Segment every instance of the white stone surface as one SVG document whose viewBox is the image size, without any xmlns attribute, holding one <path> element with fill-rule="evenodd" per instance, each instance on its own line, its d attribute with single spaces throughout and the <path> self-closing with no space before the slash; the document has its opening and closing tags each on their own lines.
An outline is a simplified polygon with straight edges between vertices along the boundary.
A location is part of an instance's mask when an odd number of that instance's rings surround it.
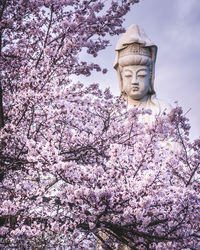
<svg viewBox="0 0 200 250">
<path fill-rule="evenodd" d="M 140 26 L 133 24 L 128 29 L 122 36 L 119 40 L 116 47 L 116 56 L 114 64 L 114 68 L 116 69 L 118 75 L 119 85 L 121 93 L 127 101 L 127 105 L 129 108 L 134 106 L 139 108 L 150 109 L 152 113 L 151 117 L 148 115 L 143 118 L 144 121 L 150 123 L 157 116 L 164 115 L 170 111 L 172 107 L 167 103 L 158 99 L 155 92 L 154 87 L 155 66 L 157 50 L 157 46 L 151 42 L 147 36 L 144 31 Z"/>
</svg>

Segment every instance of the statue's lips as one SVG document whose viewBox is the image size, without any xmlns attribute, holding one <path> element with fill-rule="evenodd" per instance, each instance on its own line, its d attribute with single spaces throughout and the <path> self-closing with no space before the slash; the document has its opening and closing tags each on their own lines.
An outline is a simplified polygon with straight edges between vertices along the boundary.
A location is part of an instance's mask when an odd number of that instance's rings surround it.
<svg viewBox="0 0 200 250">
<path fill-rule="evenodd" d="M 139 87 L 133 87 L 132 90 L 134 91 L 138 91 L 139 89 Z"/>
</svg>

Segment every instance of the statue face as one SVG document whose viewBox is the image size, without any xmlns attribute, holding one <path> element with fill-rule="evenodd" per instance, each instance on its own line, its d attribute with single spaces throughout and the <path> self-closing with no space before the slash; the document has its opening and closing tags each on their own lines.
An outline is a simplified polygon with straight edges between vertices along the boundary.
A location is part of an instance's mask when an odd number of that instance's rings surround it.
<svg viewBox="0 0 200 250">
<path fill-rule="evenodd" d="M 131 65 L 127 66 L 123 66 L 122 75 L 123 86 L 123 90 L 127 95 L 129 97 L 134 100 L 140 100 L 147 95 L 150 89 L 150 71 L 148 66 L 142 65 Z"/>
</svg>

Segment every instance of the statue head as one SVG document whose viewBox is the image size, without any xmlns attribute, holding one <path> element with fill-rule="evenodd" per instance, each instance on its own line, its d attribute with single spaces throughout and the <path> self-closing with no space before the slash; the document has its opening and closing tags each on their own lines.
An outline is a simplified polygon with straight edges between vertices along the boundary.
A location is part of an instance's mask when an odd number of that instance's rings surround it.
<svg viewBox="0 0 200 250">
<path fill-rule="evenodd" d="M 144 32 L 142 28 L 137 25 L 131 25 L 126 32 L 122 36 L 119 40 L 116 47 L 116 57 L 114 67 L 117 71 L 118 75 L 120 91 L 125 94 L 131 98 L 135 100 L 139 100 L 148 95 L 150 96 L 155 94 L 154 85 L 154 73 L 156 57 L 157 50 L 157 46 L 152 43 L 149 39 Z"/>
</svg>

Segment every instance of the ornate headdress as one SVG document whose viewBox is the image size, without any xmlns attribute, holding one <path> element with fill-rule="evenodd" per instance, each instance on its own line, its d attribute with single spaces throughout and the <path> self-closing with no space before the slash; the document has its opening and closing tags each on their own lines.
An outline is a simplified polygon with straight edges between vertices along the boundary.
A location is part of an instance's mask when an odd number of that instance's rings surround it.
<svg viewBox="0 0 200 250">
<path fill-rule="evenodd" d="M 139 26 L 135 24 L 132 24 L 122 36 L 119 40 L 116 46 L 116 56 L 114 64 L 114 68 L 116 69 L 118 74 L 120 91 L 122 91 L 122 80 L 120 70 L 118 66 L 119 66 L 119 58 L 125 57 L 127 55 L 138 55 L 150 57 L 152 61 L 151 86 L 151 88 L 153 92 L 155 92 L 154 87 L 154 86 L 155 64 L 157 51 L 157 46 L 150 41 L 150 40 L 145 33 L 143 29 Z"/>
<path fill-rule="evenodd" d="M 144 47 L 140 44 L 132 43 L 134 44 L 129 45 L 125 48 L 121 50 L 120 49 L 119 56 L 121 58 L 128 55 L 139 55 L 146 56 L 151 58 L 151 53 L 149 48 Z"/>
</svg>

